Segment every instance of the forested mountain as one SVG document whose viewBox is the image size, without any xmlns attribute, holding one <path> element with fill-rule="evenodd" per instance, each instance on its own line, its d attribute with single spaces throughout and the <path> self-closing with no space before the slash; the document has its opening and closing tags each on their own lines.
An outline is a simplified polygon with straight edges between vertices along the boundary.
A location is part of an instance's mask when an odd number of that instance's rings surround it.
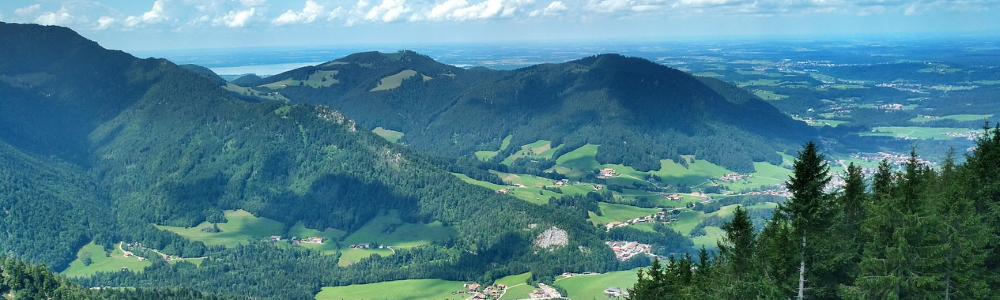
<svg viewBox="0 0 1000 300">
<path fill-rule="evenodd" d="M 601 145 L 597 158 L 600 163 L 621 163 L 642 170 L 659 169 L 661 159 L 673 159 L 681 155 L 694 155 L 736 171 L 750 172 L 754 160 L 780 164 L 780 156 L 776 153 L 799 143 L 812 132 L 805 124 L 791 119 L 752 94 L 716 79 L 694 77 L 686 73 L 642 59 L 612 54 L 599 55 L 559 64 L 545 64 L 509 71 L 502 71 L 479 68 L 466 69 L 445 65 L 411 51 L 386 54 L 374 52 L 355 54 L 320 65 L 301 68 L 246 84 L 262 91 L 276 91 L 294 102 L 323 104 L 336 108 L 368 128 L 381 127 L 406 133 L 400 141 L 419 149 L 454 156 L 471 156 L 476 150 L 498 150 L 504 137 L 512 136 L 511 145 L 524 145 L 540 140 L 552 140 L 552 147 L 563 145 L 562 151 L 570 151 L 587 143 Z M 508 155 L 497 155 L 500 161 Z"/>
<path fill-rule="evenodd" d="M 550 206 L 536 205 L 465 183 L 438 167 L 441 162 L 384 140 L 333 109 L 317 105 L 276 102 L 246 102 L 219 87 L 218 82 L 161 59 L 138 59 L 124 52 L 107 50 L 64 27 L 0 23 L 0 120 L 0 252 L 63 270 L 82 246 L 91 240 L 109 251 L 118 241 L 137 242 L 168 254 L 209 257 L 200 265 L 158 262 L 141 273 L 126 272 L 101 273 L 86 282 L 95 286 L 191 286 L 212 292 L 292 299 L 310 298 L 323 286 L 412 278 L 479 279 L 529 272 L 543 276 L 569 271 L 605 271 L 621 267 L 592 225 Z M 458 233 L 446 242 L 395 251 L 395 256 L 368 258 L 349 267 L 338 267 L 336 256 L 261 242 L 233 248 L 208 247 L 152 225 L 193 226 L 205 221 L 225 222 L 222 211 L 238 209 L 279 221 L 287 228 L 299 223 L 318 230 L 330 228 L 352 232 L 383 211 L 398 211 L 402 220 L 412 223 L 440 222 Z M 551 226 L 567 231 L 569 243 L 545 251 L 533 245 L 533 238 Z M 439 78 L 460 69 L 420 69 Z"/>
</svg>

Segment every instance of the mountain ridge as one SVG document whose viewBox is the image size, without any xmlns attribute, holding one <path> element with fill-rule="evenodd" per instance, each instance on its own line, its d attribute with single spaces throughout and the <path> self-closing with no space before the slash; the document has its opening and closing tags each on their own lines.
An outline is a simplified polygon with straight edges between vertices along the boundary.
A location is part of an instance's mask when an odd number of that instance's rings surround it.
<svg viewBox="0 0 1000 300">
<path fill-rule="evenodd" d="M 96 286 L 132 282 L 144 285 L 187 285 L 183 280 L 199 280 L 197 288 L 220 293 L 299 299 L 312 298 L 321 286 L 416 278 L 471 280 L 529 272 L 554 275 L 567 270 L 607 271 L 620 266 L 591 225 L 547 205 L 536 205 L 465 183 L 438 165 L 440 161 L 409 148 L 388 142 L 328 106 L 272 101 L 248 102 L 222 89 L 214 80 L 161 59 L 139 59 L 119 51 L 105 50 L 64 28 L 0 23 L 0 35 L 18 37 L 0 42 L 0 121 L 0 159 L 7 160 L 0 169 L 14 177 L 0 181 L 0 207 L 17 218 L 5 217 L 0 224 L 0 252 L 63 269 L 84 243 L 93 242 L 108 249 L 121 241 L 136 242 L 168 254 L 204 253 L 214 258 L 198 269 L 189 264 L 155 264 L 144 273 L 102 273 L 86 282 Z M 249 247 L 209 247 L 152 225 L 193 226 L 205 221 L 218 222 L 223 210 L 241 209 L 281 222 L 287 229 L 297 224 L 321 230 L 329 228 L 352 232 L 384 211 L 397 210 L 403 222 L 422 224 L 436 222 L 455 229 L 455 235 L 411 249 L 395 249 L 397 255 L 369 258 L 355 266 L 342 267 L 316 264 L 337 260 L 341 252 L 326 254 L 254 242 Z M 554 225 L 568 232 L 571 241 L 567 246 L 541 251 L 530 243 L 536 234 Z M 281 259 L 269 267 L 308 268 L 311 276 L 258 276 L 271 270 L 257 263 L 263 256 Z M 234 283 L 211 273 L 222 269 L 246 275 Z M 55 219 L 46 212 L 75 212 Z M 34 235 L 31 227 L 56 228 L 52 231 L 40 230 Z M 47 51 L 58 44 L 61 51 Z"/>
<path fill-rule="evenodd" d="M 438 63 L 411 51 L 395 53 L 359 53 L 312 67 L 305 67 L 262 79 L 255 87 L 275 91 L 296 102 L 321 104 L 335 107 L 368 128 L 382 127 L 403 132 L 402 142 L 422 150 L 458 157 L 472 157 L 474 151 L 498 149 L 500 140 L 513 135 L 513 144 L 522 145 L 548 139 L 554 148 L 564 143 L 575 148 L 589 143 L 603 145 L 597 157 L 600 163 L 621 163 L 643 170 L 658 170 L 661 159 L 674 159 L 681 155 L 695 155 L 736 171 L 751 172 L 753 161 L 782 162 L 777 152 L 784 152 L 815 133 L 806 124 L 793 120 L 759 98 L 730 84 L 710 78 L 700 78 L 644 59 L 614 54 L 602 54 L 563 63 L 550 63 L 503 71 L 481 68 L 463 69 Z M 315 85 L 304 81 L 318 72 L 336 73 L 330 77 L 350 84 Z M 379 85 L 394 79 L 392 88 L 378 89 Z M 281 86 L 272 84 L 297 80 L 304 83 Z M 438 72 L 444 68 L 444 76 L 424 73 Z M 394 76 L 409 71 L 410 77 Z M 627 149 L 614 143 L 630 144 Z"/>
</svg>

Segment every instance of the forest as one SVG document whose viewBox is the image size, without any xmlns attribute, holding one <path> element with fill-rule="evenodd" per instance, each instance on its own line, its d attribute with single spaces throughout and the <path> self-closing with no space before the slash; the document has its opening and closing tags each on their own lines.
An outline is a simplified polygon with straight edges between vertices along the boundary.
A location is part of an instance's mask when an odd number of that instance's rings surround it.
<svg viewBox="0 0 1000 300">
<path fill-rule="evenodd" d="M 722 227 L 725 232 L 716 254 L 702 250 L 697 258 L 687 255 L 653 263 L 639 272 L 639 281 L 631 291 L 629 299 L 996 299 L 995 287 L 999 285 L 1000 237 L 998 206 L 1000 201 L 1000 126 L 986 127 L 974 150 L 959 164 L 960 158 L 950 155 L 938 169 L 918 164 L 916 151 L 911 151 L 910 161 L 898 170 L 883 161 L 871 178 L 866 178 L 859 167 L 851 165 L 846 170 L 844 188 L 833 191 L 824 190 L 831 177 L 824 155 L 812 143 L 805 144 L 794 165 L 794 174 L 786 185 L 793 195 L 774 212 L 774 217 L 759 229 L 740 207 Z"/>
<path fill-rule="evenodd" d="M 400 142 L 419 150 L 454 157 L 474 158 L 474 151 L 499 151 L 496 163 L 517 151 L 517 147 L 501 149 L 501 141 L 510 136 L 512 145 L 525 145 L 541 140 L 551 140 L 553 148 L 560 147 L 556 156 L 587 144 L 601 145 L 597 158 L 600 163 L 623 164 L 641 171 L 658 170 L 662 159 L 673 159 L 681 155 L 694 155 L 737 172 L 753 172 L 753 162 L 781 163 L 781 157 L 776 152 L 787 152 L 815 130 L 788 117 L 750 93 L 720 80 L 697 77 L 644 59 L 612 54 L 599 55 L 558 64 L 544 64 L 511 71 L 501 71 L 482 68 L 463 69 L 442 64 L 410 50 L 394 53 L 360 53 L 315 66 L 305 67 L 262 79 L 241 81 L 244 86 L 266 92 L 278 92 L 292 102 L 330 105 L 367 128 L 382 127 L 404 132 Z M 380 89 L 381 80 L 406 71 L 421 75 L 402 79 L 397 87 Z M 316 81 L 316 76 L 333 76 L 325 81 Z"/>
</svg>

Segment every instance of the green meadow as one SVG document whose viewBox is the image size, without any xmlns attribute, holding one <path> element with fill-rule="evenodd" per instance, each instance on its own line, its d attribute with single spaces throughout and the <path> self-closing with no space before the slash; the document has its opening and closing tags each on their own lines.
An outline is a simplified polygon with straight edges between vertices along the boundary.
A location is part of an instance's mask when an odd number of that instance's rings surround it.
<svg viewBox="0 0 1000 300">
<path fill-rule="evenodd" d="M 599 223 L 606 224 L 614 221 L 623 222 L 630 219 L 652 215 L 660 211 L 660 209 L 652 208 L 642 208 L 633 206 L 600 202 L 598 204 L 602 212 L 602 216 L 598 216 L 592 212 L 589 213 L 591 222 L 595 224 Z"/>
<path fill-rule="evenodd" d="M 893 136 L 899 138 L 930 140 L 946 140 L 955 139 L 956 137 L 945 135 L 949 133 L 956 134 L 962 134 L 977 130 L 969 128 L 955 128 L 933 127 L 922 127 L 906 126 L 904 127 L 874 127 L 871 132 L 864 133 L 861 135 L 878 136 Z"/>
<path fill-rule="evenodd" d="M 637 274 L 638 269 L 634 269 L 607 273 L 590 275 L 579 275 L 557 279 L 556 284 L 565 288 L 568 294 L 563 296 L 573 299 L 609 299 L 604 293 L 604 290 L 610 287 L 618 287 L 624 290 L 632 287 L 638 281 Z"/>
<path fill-rule="evenodd" d="M 929 118 L 917 117 L 910 120 L 911 122 L 922 123 L 937 120 L 946 119 L 960 121 L 977 121 L 989 119 L 993 117 L 993 114 L 957 114 L 955 115 L 947 115 L 933 118 Z"/>
<path fill-rule="evenodd" d="M 404 133 L 397 131 L 386 129 L 381 127 L 377 127 L 371 131 L 378 135 L 391 142 L 396 143 L 404 134 Z"/>
<path fill-rule="evenodd" d="M 396 74 L 391 75 L 380 80 L 379 85 L 369 91 L 378 91 L 389 90 L 397 88 L 401 86 L 403 80 L 408 79 L 418 74 L 418 72 L 411 70 L 404 70 Z"/>
<path fill-rule="evenodd" d="M 115 246 L 114 251 L 107 255 L 102 246 L 95 244 L 92 242 L 82 247 L 77 254 L 77 259 L 73 261 L 67 269 L 61 273 L 68 277 L 86 277 L 91 276 L 99 272 L 116 272 L 127 269 L 133 272 L 140 272 L 147 266 L 153 265 L 149 260 L 139 261 L 137 257 L 125 257 L 123 252 Z M 84 264 L 84 258 L 90 257 L 91 263 L 89 266 Z M 155 260 L 160 258 L 151 258 Z"/>
<path fill-rule="evenodd" d="M 546 140 L 540 140 L 533 143 L 521 146 L 520 150 L 504 159 L 501 163 L 508 165 L 512 164 L 517 159 L 523 157 L 538 159 L 551 159 L 554 154 L 562 145 L 555 147 L 556 148 L 551 147 L 551 142 Z"/>
<path fill-rule="evenodd" d="M 314 298 L 318 300 L 331 299 L 395 299 L 399 300 L 414 299 L 465 299 L 467 295 L 463 294 L 452 294 L 456 291 L 463 289 L 463 282 L 436 279 L 414 279 L 365 284 L 343 286 L 337 287 L 324 287 Z"/>
<path fill-rule="evenodd" d="M 219 245 L 229 247 L 247 243 L 251 240 L 259 240 L 274 235 L 280 235 L 284 227 L 283 223 L 266 218 L 256 217 L 244 210 L 224 211 L 228 223 L 217 223 L 220 232 L 211 232 L 207 231 L 214 225 L 208 222 L 204 222 L 195 227 L 187 228 L 156 225 L 159 229 L 171 231 L 191 240 L 197 241 L 201 241 L 207 245 Z"/>
<path fill-rule="evenodd" d="M 499 150 L 493 151 L 476 151 L 475 154 L 478 159 L 483 161 L 492 159 L 494 156 L 498 155 L 500 151 L 505 150 L 510 144 L 511 140 L 513 137 L 512 135 L 508 135 L 502 140 L 501 145 Z"/>
<path fill-rule="evenodd" d="M 579 178 L 594 170 L 601 168 L 601 164 L 598 163 L 595 158 L 599 147 L 599 145 L 587 144 L 565 154 L 556 159 L 556 171 L 566 175 L 572 178 Z"/>
</svg>

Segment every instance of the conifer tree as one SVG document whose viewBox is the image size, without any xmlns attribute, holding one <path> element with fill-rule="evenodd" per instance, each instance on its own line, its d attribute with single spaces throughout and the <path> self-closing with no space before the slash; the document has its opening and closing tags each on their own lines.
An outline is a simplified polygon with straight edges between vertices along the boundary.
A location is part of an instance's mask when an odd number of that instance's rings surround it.
<svg viewBox="0 0 1000 300">
<path fill-rule="evenodd" d="M 985 280 L 987 274 L 984 265 L 987 254 L 986 247 L 990 241 L 989 229 L 983 222 L 984 218 L 976 213 L 974 202 L 964 191 L 970 190 L 964 185 L 967 181 L 965 175 L 954 165 L 954 150 L 951 150 L 944 161 L 938 178 L 934 187 L 935 213 L 941 219 L 938 223 L 941 243 L 938 253 L 939 257 L 943 257 L 943 274 L 941 279 L 944 283 L 943 299 L 985 299 L 990 291 Z"/>
<path fill-rule="evenodd" d="M 796 299 L 804 299 L 807 287 L 807 262 L 813 259 L 815 247 L 811 247 L 808 240 L 810 236 L 817 236 L 827 229 L 831 223 L 831 211 L 828 197 L 824 190 L 831 179 L 828 166 L 823 155 L 818 152 L 817 147 L 814 142 L 808 142 L 800 153 L 798 158 L 793 165 L 793 174 L 786 185 L 791 193 L 791 198 L 778 208 L 789 216 L 796 238 L 800 241 L 799 248 L 799 271 L 797 293 Z"/>
</svg>

